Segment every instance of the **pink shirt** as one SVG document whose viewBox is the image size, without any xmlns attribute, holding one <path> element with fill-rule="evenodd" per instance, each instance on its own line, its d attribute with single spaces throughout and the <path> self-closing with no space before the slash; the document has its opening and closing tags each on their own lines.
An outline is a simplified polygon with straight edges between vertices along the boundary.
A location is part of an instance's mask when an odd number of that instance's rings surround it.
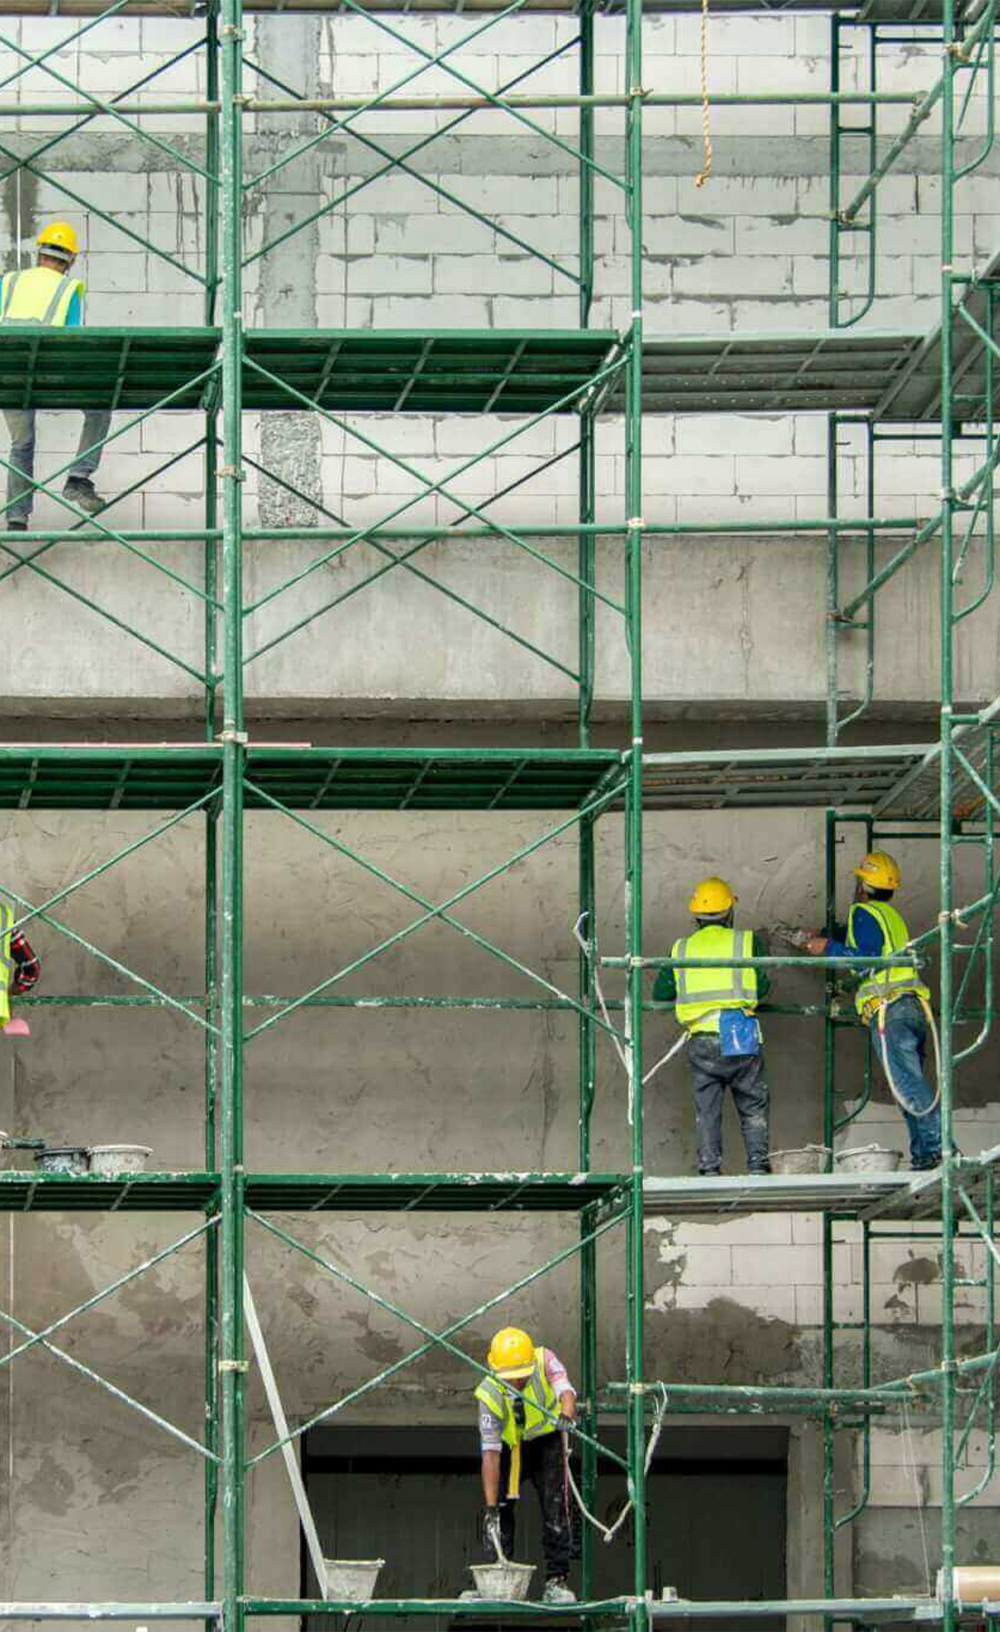
<svg viewBox="0 0 1000 1632">
<path fill-rule="evenodd" d="M 482 1451 L 501 1450 L 503 1446 L 502 1433 L 502 1419 L 496 1415 L 483 1403 L 479 1401 L 479 1431 Z M 546 1378 L 558 1398 L 567 1392 L 576 1397 L 576 1391 L 570 1381 L 565 1366 L 554 1352 L 546 1348 L 543 1351 Z"/>
</svg>

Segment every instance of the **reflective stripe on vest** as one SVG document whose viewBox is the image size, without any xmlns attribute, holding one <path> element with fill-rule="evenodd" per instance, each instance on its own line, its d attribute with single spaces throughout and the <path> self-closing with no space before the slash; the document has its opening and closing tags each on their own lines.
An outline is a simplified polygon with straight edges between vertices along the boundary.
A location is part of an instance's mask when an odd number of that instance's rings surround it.
<svg viewBox="0 0 1000 1632">
<path fill-rule="evenodd" d="M 556 1430 L 556 1425 L 545 1416 L 539 1406 L 552 1413 L 557 1413 L 558 1400 L 545 1372 L 545 1349 L 536 1346 L 534 1370 L 521 1392 L 494 1375 L 482 1378 L 475 1392 L 475 1398 L 485 1405 L 502 1423 L 501 1436 L 504 1443 L 512 1447 L 521 1441 L 533 1439 Z M 514 1404 L 519 1396 L 525 1407 L 525 1423 L 523 1429 L 518 1428 L 514 1415 Z"/>
<path fill-rule="evenodd" d="M 679 968 L 675 970 L 676 994 L 676 1016 L 679 1023 L 693 1031 L 719 1032 L 718 1011 L 722 1009 L 741 1009 L 754 1013 L 757 1003 L 757 971 L 754 967 Z M 706 925 L 693 935 L 675 942 L 671 955 L 675 959 L 692 958 L 721 959 L 753 956 L 753 931 L 740 931 L 720 925 Z"/>
<path fill-rule="evenodd" d="M 0 902 L 0 1025 L 5 1025 L 10 1017 L 10 1005 L 9 996 L 13 970 L 13 961 L 11 955 L 11 929 L 14 919 L 13 907 L 5 902 Z"/>
<path fill-rule="evenodd" d="M 916 969 L 912 963 L 900 964 L 867 972 L 863 977 L 856 993 L 856 1008 L 863 1017 L 871 1005 L 886 1001 L 890 1002 L 907 993 L 914 993 L 929 998 L 929 989 L 921 983 Z M 889 903 L 870 900 L 853 904 L 849 913 L 846 944 L 851 950 L 858 951 L 854 930 L 854 915 L 859 907 L 873 916 L 883 931 L 883 955 L 901 951 L 909 942 L 909 931 L 899 912 Z"/>
<path fill-rule="evenodd" d="M 3 281 L 3 300 L 0 312 L 0 327 L 19 326 L 65 326 L 74 294 L 79 293 L 82 302 L 85 285 L 68 273 L 60 274 L 48 267 L 38 267 L 8 275 Z"/>
</svg>

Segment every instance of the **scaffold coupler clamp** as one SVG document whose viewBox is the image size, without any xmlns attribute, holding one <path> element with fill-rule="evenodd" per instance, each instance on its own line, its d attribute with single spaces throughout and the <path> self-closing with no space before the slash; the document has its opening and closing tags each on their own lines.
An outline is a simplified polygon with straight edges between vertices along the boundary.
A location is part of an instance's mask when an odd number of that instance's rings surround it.
<svg viewBox="0 0 1000 1632">
<path fill-rule="evenodd" d="M 241 730 L 231 727 L 227 727 L 218 733 L 218 742 L 225 744 L 234 744 L 238 746 L 246 746 L 249 741 L 249 735 L 245 730 Z"/>
</svg>

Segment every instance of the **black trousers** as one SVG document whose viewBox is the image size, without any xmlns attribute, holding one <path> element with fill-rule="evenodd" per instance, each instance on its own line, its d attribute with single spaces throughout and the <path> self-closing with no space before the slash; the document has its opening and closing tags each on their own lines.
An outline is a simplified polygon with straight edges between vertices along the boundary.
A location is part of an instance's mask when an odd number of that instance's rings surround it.
<svg viewBox="0 0 1000 1632">
<path fill-rule="evenodd" d="M 688 1060 L 695 1100 L 698 1170 L 704 1174 L 718 1174 L 722 1164 L 722 1115 L 724 1094 L 727 1088 L 732 1092 L 746 1148 L 748 1172 L 769 1173 L 769 1101 L 763 1051 L 755 1055 L 723 1056 L 718 1034 L 694 1033 L 688 1046 Z"/>
<path fill-rule="evenodd" d="M 528 1481 L 533 1485 L 540 1503 L 543 1527 L 543 1548 L 547 1580 L 566 1576 L 569 1569 L 572 1542 L 571 1511 L 572 1496 L 565 1477 L 563 1435 L 557 1430 L 521 1443 L 521 1489 Z M 509 1478 L 510 1450 L 504 1445 L 501 1458 L 499 1515 L 503 1550 L 507 1558 L 514 1559 L 517 1502 L 504 1498 Z"/>
</svg>

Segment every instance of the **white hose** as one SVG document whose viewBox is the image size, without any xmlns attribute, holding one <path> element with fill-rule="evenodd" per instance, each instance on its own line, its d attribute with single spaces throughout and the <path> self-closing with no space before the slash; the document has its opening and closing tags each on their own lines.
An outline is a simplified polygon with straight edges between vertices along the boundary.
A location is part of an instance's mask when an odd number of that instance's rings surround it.
<svg viewBox="0 0 1000 1632">
<path fill-rule="evenodd" d="M 629 1058 L 620 1045 L 612 1027 L 600 979 L 596 944 L 586 940 L 581 933 L 581 926 L 588 915 L 585 911 L 578 917 L 573 931 L 574 937 L 584 954 L 591 962 L 595 990 L 604 1021 L 611 1030 L 613 1044 L 629 1079 L 629 1124 L 632 1124 L 632 1082 Z M 689 1040 L 690 1034 L 685 1030 L 666 1053 L 643 1075 L 642 1082 L 644 1087 L 658 1071 L 680 1052 Z M 626 1028 L 629 1023 L 630 1011 L 626 1010 Z"/>
<path fill-rule="evenodd" d="M 939 1036 L 933 1011 L 927 999 L 917 992 L 918 999 L 924 1012 L 932 1034 L 935 1063 L 936 1092 L 931 1104 L 922 1110 L 914 1110 L 902 1096 L 893 1078 L 889 1063 L 889 1053 L 885 1037 L 885 1018 L 889 1003 L 884 1000 L 880 1001 L 878 1012 L 878 1032 L 882 1050 L 882 1063 L 891 1092 L 899 1105 L 907 1114 L 915 1118 L 924 1118 L 937 1109 L 941 1099 L 941 1061 Z"/>
<path fill-rule="evenodd" d="M 574 1477 L 566 1446 L 567 1461 L 566 1468 L 569 1485 L 582 1515 L 602 1536 L 605 1543 L 610 1543 L 634 1506 L 634 1497 L 630 1498 L 612 1526 L 606 1526 L 587 1509 Z M 667 1388 L 660 1383 L 661 1397 L 647 1445 L 644 1461 L 644 1473 L 648 1473 L 662 1430 L 668 1406 Z"/>
<path fill-rule="evenodd" d="M 611 1039 L 623 1067 L 629 1073 L 628 1059 L 618 1040 L 617 1032 L 612 1024 L 607 1007 L 600 979 L 596 940 L 592 943 L 585 939 L 581 932 L 581 926 L 589 915 L 586 911 L 579 915 L 574 927 L 573 934 L 584 955 L 590 962 L 594 985 L 602 1016 L 611 1034 Z"/>
</svg>

